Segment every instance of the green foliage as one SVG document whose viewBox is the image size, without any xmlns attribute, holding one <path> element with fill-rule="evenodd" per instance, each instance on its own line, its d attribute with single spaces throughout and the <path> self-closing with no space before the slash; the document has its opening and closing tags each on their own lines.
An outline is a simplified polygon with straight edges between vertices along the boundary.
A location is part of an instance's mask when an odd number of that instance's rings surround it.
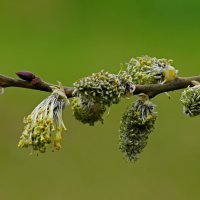
<svg viewBox="0 0 200 200">
<path fill-rule="evenodd" d="M 119 146 L 120 150 L 124 153 L 127 159 L 131 161 L 135 161 L 137 160 L 139 155 L 147 144 L 147 142 L 149 135 L 152 131 L 154 127 L 155 121 L 157 117 L 156 112 L 155 114 L 154 108 L 155 106 L 150 102 L 146 96 L 142 96 L 135 102 L 133 104 L 129 110 L 124 113 L 122 117 L 120 128 L 120 141 Z"/>
</svg>

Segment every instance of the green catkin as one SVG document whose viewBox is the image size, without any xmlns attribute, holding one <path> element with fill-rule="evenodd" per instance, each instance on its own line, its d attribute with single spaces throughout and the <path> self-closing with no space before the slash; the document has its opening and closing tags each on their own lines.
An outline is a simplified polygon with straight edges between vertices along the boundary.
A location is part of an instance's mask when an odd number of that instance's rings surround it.
<svg viewBox="0 0 200 200">
<path fill-rule="evenodd" d="M 89 123 L 89 125 L 93 126 L 96 121 L 101 121 L 99 122 L 103 123 L 103 119 L 102 117 L 104 113 L 106 110 L 106 106 L 103 104 L 98 103 L 86 100 L 80 99 L 79 97 L 75 97 L 75 99 L 74 97 L 71 103 L 72 107 L 72 108 L 75 118 L 85 124 L 85 123 Z"/>
<path fill-rule="evenodd" d="M 197 86 L 189 87 L 183 91 L 180 99 L 183 105 L 183 112 L 187 115 L 191 117 L 194 117 L 200 115 L 200 85 L 195 85 Z"/>
<path fill-rule="evenodd" d="M 141 57 L 133 58 L 127 64 L 127 68 L 128 74 L 132 76 L 132 81 L 136 84 L 150 84 L 163 83 L 174 80 L 176 77 L 178 72 L 172 65 L 173 61 L 171 60 L 166 59 L 162 58 L 163 59 L 158 59 L 154 57 L 150 57 L 146 55 L 146 56 Z"/>
<path fill-rule="evenodd" d="M 125 157 L 130 161 L 136 161 L 139 157 L 139 155 L 143 150 L 147 144 L 147 142 L 149 135 L 152 131 L 154 129 L 154 125 L 157 117 L 157 115 L 154 110 L 155 106 L 150 102 L 146 96 L 143 96 L 135 102 L 133 104 L 130 109 L 123 114 L 120 127 L 120 139 L 119 146 L 120 150 L 124 153 Z"/>
<path fill-rule="evenodd" d="M 131 81 L 131 77 L 127 74 L 121 72 L 117 75 L 102 71 L 98 73 L 94 73 L 90 76 L 84 78 L 74 83 L 75 90 L 73 94 L 75 96 L 72 102 L 72 108 L 75 118 L 83 123 L 87 123 L 90 125 L 94 125 L 94 123 L 98 121 L 103 122 L 103 118 L 102 117 L 105 111 L 106 111 L 106 107 L 110 107 L 112 104 L 116 104 L 120 102 L 121 97 L 132 95 L 135 88 Z"/>
</svg>

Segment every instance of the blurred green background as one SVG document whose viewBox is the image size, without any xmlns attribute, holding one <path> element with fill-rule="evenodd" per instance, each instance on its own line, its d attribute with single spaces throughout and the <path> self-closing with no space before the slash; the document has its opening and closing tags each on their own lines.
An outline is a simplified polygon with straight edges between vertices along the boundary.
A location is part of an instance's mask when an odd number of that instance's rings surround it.
<svg viewBox="0 0 200 200">
<path fill-rule="evenodd" d="M 55 199 L 62 200 L 68 199 L 73 200 L 123 200 L 152 200 L 200 200 L 200 147 L 199 118 L 189 119 L 182 114 L 182 108 L 179 102 L 180 92 L 172 93 L 171 101 L 164 94 L 154 99 L 159 115 L 155 131 L 151 135 L 148 145 L 137 162 L 133 164 L 126 162 L 118 148 L 118 132 L 120 117 L 132 100 L 125 100 L 118 105 L 113 106 L 103 126 L 99 124 L 94 127 L 84 126 L 72 117 L 71 109 L 67 108 L 64 114 L 64 119 L 69 131 L 64 135 L 63 148 L 60 152 L 51 153 L 49 150 L 45 155 L 29 156 L 29 150 L 17 149 L 17 143 L 23 128 L 22 119 L 31 112 L 34 107 L 48 95 L 47 93 L 22 89 L 10 88 L 5 90 L 5 95 L 0 97 L 1 123 L 0 146 L 0 200 L 51 200 Z M 0 0 L 0 73 L 13 76 L 16 71 L 27 70 L 32 71 L 47 81 L 54 83 L 59 80 L 65 85 L 71 86 L 77 79 L 103 69 L 113 72 L 118 72 L 121 63 L 127 62 L 130 58 L 147 54 L 151 56 L 171 58 L 178 69 L 181 76 L 199 75 L 200 33 L 200 2 L 196 0 L 140 0 L 98 0 L 94 1 L 84 0 Z"/>
</svg>

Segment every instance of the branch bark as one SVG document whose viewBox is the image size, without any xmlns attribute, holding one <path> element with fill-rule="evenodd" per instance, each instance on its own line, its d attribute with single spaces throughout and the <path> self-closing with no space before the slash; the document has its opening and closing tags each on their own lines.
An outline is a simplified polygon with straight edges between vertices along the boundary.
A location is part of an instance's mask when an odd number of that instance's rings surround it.
<svg viewBox="0 0 200 200">
<path fill-rule="evenodd" d="M 189 86 L 193 86 L 192 81 L 196 81 L 200 82 L 200 76 L 195 76 L 193 77 L 178 77 L 174 80 L 166 83 L 164 84 L 160 84 L 140 85 L 136 85 L 136 90 L 135 88 L 134 95 L 136 95 L 142 93 L 148 94 L 147 95 L 151 98 L 152 98 L 159 94 L 176 90 L 179 90 L 185 88 Z M 53 92 L 51 86 L 55 86 L 54 84 L 48 83 L 44 81 L 38 77 L 34 76 L 35 77 L 31 80 L 27 81 L 28 80 L 22 80 L 14 78 L 13 78 L 3 75 L 0 74 L 0 87 L 6 88 L 9 87 L 17 87 L 31 89 L 49 92 Z M 65 93 L 68 98 L 71 98 L 74 90 L 74 88 L 70 87 L 65 87 Z"/>
<path fill-rule="evenodd" d="M 164 84 L 159 84 L 141 85 L 136 85 L 136 89 L 134 92 L 134 94 L 144 93 L 148 95 L 151 99 L 152 98 L 161 93 L 168 92 L 176 90 L 180 90 L 181 89 L 189 87 L 187 86 L 191 86 L 195 85 L 191 82 L 195 81 L 200 82 L 200 76 L 195 76 L 191 77 L 178 77 L 174 80 L 166 83 Z"/>
<path fill-rule="evenodd" d="M 49 83 L 48 83 L 44 81 L 38 77 L 36 77 L 30 81 L 13 78 L 0 74 L 0 87 L 6 88 L 9 87 L 15 87 L 31 89 L 43 91 L 50 92 L 52 92 L 52 86 L 56 86 L 56 85 Z M 65 87 L 65 93 L 68 98 L 70 98 L 72 97 L 72 93 L 74 89 L 74 88 L 69 87 Z"/>
</svg>

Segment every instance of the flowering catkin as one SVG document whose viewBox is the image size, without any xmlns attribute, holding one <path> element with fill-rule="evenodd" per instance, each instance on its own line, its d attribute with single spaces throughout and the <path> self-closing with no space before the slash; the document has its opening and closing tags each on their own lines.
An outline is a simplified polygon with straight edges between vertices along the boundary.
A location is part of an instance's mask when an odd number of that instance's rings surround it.
<svg viewBox="0 0 200 200">
<path fill-rule="evenodd" d="M 147 144 L 147 142 L 149 135 L 152 131 L 154 127 L 155 121 L 157 117 L 156 112 L 155 114 L 154 108 L 155 106 L 150 102 L 146 96 L 143 96 L 135 102 L 133 104 L 130 109 L 123 114 L 120 127 L 120 138 L 119 147 L 129 161 L 135 161 L 138 159 L 139 155 L 143 150 Z"/>
<path fill-rule="evenodd" d="M 135 84 L 150 84 L 163 83 L 174 80 L 176 77 L 178 72 L 172 65 L 173 60 L 169 60 L 162 58 L 163 59 L 158 59 L 154 57 L 153 58 L 148 56 L 144 56 L 142 57 L 132 58 L 127 65 L 127 70 L 129 75 L 131 75 L 132 79 Z"/>
<path fill-rule="evenodd" d="M 128 96 L 131 92 L 133 96 L 134 86 L 130 81 L 130 79 L 124 80 L 125 75 L 121 73 L 117 75 L 102 71 L 98 73 L 94 73 L 90 76 L 83 78 L 77 82 L 74 83 L 75 90 L 73 94 L 76 97 L 72 101 L 72 108 L 75 118 L 83 123 L 87 123 L 90 125 L 94 125 L 95 122 L 99 121 L 104 122 L 102 117 L 107 108 L 113 104 L 118 104 L 122 96 Z"/>
<path fill-rule="evenodd" d="M 72 108 L 75 118 L 85 124 L 86 123 L 87 123 L 92 126 L 93 126 L 96 121 L 99 121 L 103 123 L 103 119 L 102 117 L 103 115 L 106 110 L 106 106 L 105 105 L 100 103 L 94 102 L 92 100 L 88 101 L 86 98 L 86 100 L 76 97 L 74 98 L 73 99 L 71 103 L 72 107 Z"/>
<path fill-rule="evenodd" d="M 196 85 L 192 87 L 189 87 L 183 91 L 180 99 L 183 105 L 183 112 L 187 115 L 191 117 L 193 117 L 199 115 L 200 115 L 200 85 Z"/>
<path fill-rule="evenodd" d="M 17 147 L 27 147 L 31 146 L 33 150 L 43 153 L 45 152 L 48 145 L 52 143 L 53 143 L 55 149 L 58 150 L 61 148 L 60 142 L 62 138 L 61 132 L 66 129 L 64 123 L 62 119 L 62 113 L 65 106 L 68 102 L 67 98 L 65 95 L 64 90 L 62 87 L 56 88 L 58 87 L 54 88 L 52 94 L 40 103 L 27 118 L 24 119 L 25 126 L 19 142 Z"/>
</svg>

